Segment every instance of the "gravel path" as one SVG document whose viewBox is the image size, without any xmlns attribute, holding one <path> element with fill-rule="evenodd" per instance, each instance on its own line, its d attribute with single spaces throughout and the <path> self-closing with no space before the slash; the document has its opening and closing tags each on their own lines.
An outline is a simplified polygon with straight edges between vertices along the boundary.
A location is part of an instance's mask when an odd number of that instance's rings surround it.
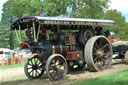
<svg viewBox="0 0 128 85">
<path fill-rule="evenodd" d="M 118 72 L 124 69 L 128 68 L 128 65 L 127 65 L 121 61 L 116 61 L 116 62 L 115 64 L 115 60 L 114 63 L 111 67 L 111 68 L 104 71 L 96 72 L 89 72 L 89 70 L 87 69 L 81 71 L 77 71 L 76 73 L 76 71 L 68 73 L 64 79 L 64 80 L 59 81 L 55 82 L 51 82 L 47 77 L 46 75 L 41 79 L 33 80 L 29 80 L 24 73 L 24 71 L 23 67 L 14 68 L 3 70 L 0 71 L 0 78 L 1 76 L 0 80 L 1 78 L 0 82 L 3 83 L 0 85 L 67 85 L 78 82 L 85 81 L 90 79 L 94 79 L 94 78 L 102 76 L 109 75 L 115 72 Z"/>
</svg>

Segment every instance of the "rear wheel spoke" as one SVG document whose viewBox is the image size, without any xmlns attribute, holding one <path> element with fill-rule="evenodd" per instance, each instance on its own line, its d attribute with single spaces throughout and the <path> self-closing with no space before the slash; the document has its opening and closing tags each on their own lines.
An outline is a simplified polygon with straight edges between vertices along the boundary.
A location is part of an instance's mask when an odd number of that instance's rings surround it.
<svg viewBox="0 0 128 85">
<path fill-rule="evenodd" d="M 107 47 L 108 47 L 108 44 L 106 44 L 100 49 L 103 50 Z"/>
</svg>

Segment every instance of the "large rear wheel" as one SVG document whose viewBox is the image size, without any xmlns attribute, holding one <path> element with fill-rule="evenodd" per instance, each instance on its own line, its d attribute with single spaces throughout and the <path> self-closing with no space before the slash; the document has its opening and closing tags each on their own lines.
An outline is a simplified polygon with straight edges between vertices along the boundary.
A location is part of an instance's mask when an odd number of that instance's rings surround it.
<svg viewBox="0 0 128 85">
<path fill-rule="evenodd" d="M 112 58 L 112 48 L 108 41 L 106 37 L 102 36 L 94 36 L 96 37 L 91 37 L 93 38 L 89 39 L 85 46 L 84 54 L 85 60 L 87 64 L 90 71 L 98 71 L 106 69 L 110 67 L 111 66 Z"/>
</svg>

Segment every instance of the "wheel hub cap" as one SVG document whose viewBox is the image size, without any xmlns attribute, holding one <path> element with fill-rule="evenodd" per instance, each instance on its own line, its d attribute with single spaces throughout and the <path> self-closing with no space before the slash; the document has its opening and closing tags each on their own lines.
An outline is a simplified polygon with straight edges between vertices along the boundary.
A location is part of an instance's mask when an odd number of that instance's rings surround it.
<svg viewBox="0 0 128 85">
<path fill-rule="evenodd" d="M 104 56 L 103 55 L 103 51 L 99 51 L 97 52 L 100 57 Z"/>
<path fill-rule="evenodd" d="M 35 70 L 39 67 L 37 65 L 33 65 L 32 68 L 33 69 Z"/>
</svg>

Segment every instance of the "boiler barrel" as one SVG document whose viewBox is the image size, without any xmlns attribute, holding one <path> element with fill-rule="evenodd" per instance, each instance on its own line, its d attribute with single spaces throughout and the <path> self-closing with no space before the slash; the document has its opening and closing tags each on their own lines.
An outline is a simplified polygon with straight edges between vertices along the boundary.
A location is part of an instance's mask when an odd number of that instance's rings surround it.
<svg viewBox="0 0 128 85">
<path fill-rule="evenodd" d="M 52 54 L 60 54 L 65 55 L 66 53 L 66 46 L 62 45 L 52 45 Z"/>
</svg>

